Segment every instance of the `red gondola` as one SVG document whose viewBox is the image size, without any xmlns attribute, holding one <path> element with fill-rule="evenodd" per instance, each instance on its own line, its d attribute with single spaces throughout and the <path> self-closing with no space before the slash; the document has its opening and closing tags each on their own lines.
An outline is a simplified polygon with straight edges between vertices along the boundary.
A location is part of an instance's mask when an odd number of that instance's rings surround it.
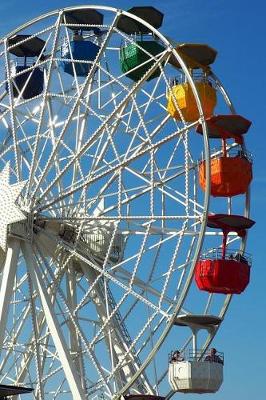
<svg viewBox="0 0 266 400">
<path fill-rule="evenodd" d="M 237 233 L 241 237 L 245 236 L 246 230 L 253 226 L 255 222 L 247 218 L 237 215 L 218 214 L 209 216 L 207 225 L 212 228 L 222 229 L 224 237 L 223 238 L 223 249 L 213 250 L 208 255 L 203 257 L 197 262 L 195 272 L 195 280 L 199 289 L 212 293 L 235 294 L 239 294 L 243 292 L 249 283 L 251 262 L 250 258 L 242 252 L 230 253 L 226 250 L 226 241 L 228 233 L 232 231 Z"/>
</svg>

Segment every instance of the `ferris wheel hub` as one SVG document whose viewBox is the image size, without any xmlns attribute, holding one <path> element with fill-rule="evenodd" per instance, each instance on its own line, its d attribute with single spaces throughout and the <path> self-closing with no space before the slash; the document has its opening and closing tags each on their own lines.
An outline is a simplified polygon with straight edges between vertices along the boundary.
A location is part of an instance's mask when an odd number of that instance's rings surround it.
<svg viewBox="0 0 266 400">
<path fill-rule="evenodd" d="M 8 225 L 19 222 L 24 221 L 26 218 L 25 214 L 19 208 L 16 203 L 17 199 L 21 192 L 26 182 L 21 182 L 14 184 L 10 184 L 10 165 L 8 162 L 2 171 L 1 170 L 0 177 L 0 248 L 6 253 L 7 247 Z"/>
</svg>

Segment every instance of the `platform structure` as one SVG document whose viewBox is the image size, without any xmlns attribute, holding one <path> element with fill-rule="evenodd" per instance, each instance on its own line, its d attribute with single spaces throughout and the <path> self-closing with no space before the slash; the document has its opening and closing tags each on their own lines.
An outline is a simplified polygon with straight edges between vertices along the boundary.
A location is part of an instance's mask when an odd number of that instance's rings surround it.
<svg viewBox="0 0 266 400">
<path fill-rule="evenodd" d="M 18 396 L 16 395 L 31 393 L 33 390 L 33 388 L 29 388 L 18 386 L 4 385 L 0 385 L 0 400 L 6 400 L 10 399 L 10 396 Z"/>
</svg>

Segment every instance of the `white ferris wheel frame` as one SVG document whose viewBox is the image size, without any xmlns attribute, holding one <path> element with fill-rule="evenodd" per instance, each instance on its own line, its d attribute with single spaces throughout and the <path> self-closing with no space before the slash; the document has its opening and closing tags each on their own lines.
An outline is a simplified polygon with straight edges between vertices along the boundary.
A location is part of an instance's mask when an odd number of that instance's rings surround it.
<svg viewBox="0 0 266 400">
<path fill-rule="evenodd" d="M 62 14 L 67 11 L 87 9 L 94 9 L 113 12 L 115 16 L 113 23 L 122 15 L 132 18 L 149 28 L 152 33 L 158 37 L 165 46 L 169 53 L 174 54 L 184 73 L 193 92 L 199 112 L 199 121 L 202 125 L 203 129 L 203 138 L 204 154 L 206 165 L 206 188 L 204 196 L 203 207 L 204 210 L 197 242 L 191 267 L 184 286 L 172 313 L 172 315 L 153 349 L 142 364 L 128 382 L 119 390 L 115 394 L 115 400 L 129 390 L 139 378 L 143 376 L 145 370 L 152 360 L 165 340 L 173 325 L 176 317 L 179 313 L 189 290 L 192 280 L 196 263 L 201 250 L 206 228 L 207 219 L 209 207 L 210 191 L 210 152 L 207 128 L 200 99 L 192 76 L 186 65 L 171 43 L 157 30 L 149 24 L 136 16 L 129 13 L 112 7 L 88 5 L 82 6 L 69 7 L 51 12 L 38 17 L 14 30 L 6 37 L 0 41 L 0 46 L 3 42 L 7 47 L 7 39 L 10 37 L 42 20 L 54 16 L 58 15 L 58 27 L 60 24 Z M 42 280 L 42 276 L 38 270 L 34 268 L 34 262 L 30 246 L 26 242 L 21 244 L 21 248 L 29 270 L 32 283 L 37 290 L 40 299 L 41 299 L 48 326 L 52 335 L 60 358 L 63 362 L 65 369 L 65 373 L 75 399 L 84 400 L 83 392 L 73 364 L 70 358 L 53 311 L 53 306 Z M 19 255 L 19 244 L 17 240 L 9 240 L 7 255 L 3 273 L 1 288 L 0 309 L 0 347 L 2 347 L 5 331 L 5 324 L 8 314 L 8 308 L 13 288 L 9 283 L 14 281 Z M 216 76 L 212 74 L 213 78 L 220 89 L 231 112 L 236 113 L 227 93 Z M 220 312 L 219 317 L 223 319 L 229 305 L 232 296 L 228 295 Z M 205 351 L 213 339 L 218 329 L 210 333 L 202 349 Z M 129 96 L 137 92 L 141 84 L 146 78 L 146 76 L 135 85 L 128 95 Z M 249 216 L 249 193 L 246 198 L 245 215 Z M 30 181 L 33 177 L 37 165 L 32 165 L 32 173 Z M 244 251 L 245 243 L 243 239 L 241 247 Z M 170 397 L 174 393 L 170 391 L 167 396 Z M 43 102 L 45 99 L 45 91 L 43 97 Z M 111 27 L 109 32 L 112 32 Z M 120 111 L 116 109 L 115 112 Z"/>
</svg>

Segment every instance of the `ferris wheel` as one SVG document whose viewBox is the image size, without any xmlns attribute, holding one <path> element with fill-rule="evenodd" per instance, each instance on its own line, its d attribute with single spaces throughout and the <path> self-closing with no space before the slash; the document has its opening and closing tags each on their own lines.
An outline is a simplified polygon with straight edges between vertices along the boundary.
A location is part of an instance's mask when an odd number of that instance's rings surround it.
<svg viewBox="0 0 266 400">
<path fill-rule="evenodd" d="M 248 284 L 251 262 L 245 253 L 246 231 L 254 223 L 249 217 L 249 185 L 252 178 L 252 162 L 244 144 L 243 135 L 249 130 L 250 122 L 236 113 L 226 91 L 210 67 L 215 60 L 216 51 L 207 45 L 175 43 L 158 32 L 164 15 L 153 7 L 134 7 L 128 12 L 104 6 L 83 6 L 54 11 L 21 26 L 0 41 L 0 227 L 1 294 L 0 299 L 0 384 L 18 387 L 32 387 L 35 399 L 81 399 L 133 397 L 138 398 L 170 397 L 176 391 L 198 393 L 218 391 L 222 381 L 222 366 L 203 361 L 204 354 L 221 324 L 233 294 L 242 292 Z M 168 363 L 168 354 L 177 346 L 186 357 L 181 361 L 184 375 L 181 379 L 174 363 Z M 209 382 L 192 382 L 188 375 L 188 362 L 202 377 L 202 370 L 209 374 Z M 209 146 L 215 140 L 223 145 L 210 152 Z"/>
</svg>

